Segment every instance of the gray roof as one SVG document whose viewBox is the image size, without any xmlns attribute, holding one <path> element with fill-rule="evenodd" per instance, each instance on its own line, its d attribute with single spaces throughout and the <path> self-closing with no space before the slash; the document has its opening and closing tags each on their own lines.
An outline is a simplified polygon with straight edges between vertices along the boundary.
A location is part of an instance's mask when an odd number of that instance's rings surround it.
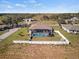
<svg viewBox="0 0 79 59">
<path fill-rule="evenodd" d="M 79 31 L 79 25 L 75 25 L 67 24 L 63 24 L 61 25 L 69 30 L 72 30 Z"/>
<path fill-rule="evenodd" d="M 52 30 L 52 27 L 49 26 L 45 24 L 40 23 L 36 23 L 34 24 L 29 28 L 32 29 L 45 29 Z"/>
<path fill-rule="evenodd" d="M 3 28 L 7 26 L 8 25 L 0 25 L 0 28 Z"/>
<path fill-rule="evenodd" d="M 27 19 L 22 19 L 25 20 L 36 20 L 31 18 L 25 18 Z"/>
<path fill-rule="evenodd" d="M 79 20 L 77 17 L 73 17 L 73 18 L 70 19 L 72 20 Z"/>
</svg>

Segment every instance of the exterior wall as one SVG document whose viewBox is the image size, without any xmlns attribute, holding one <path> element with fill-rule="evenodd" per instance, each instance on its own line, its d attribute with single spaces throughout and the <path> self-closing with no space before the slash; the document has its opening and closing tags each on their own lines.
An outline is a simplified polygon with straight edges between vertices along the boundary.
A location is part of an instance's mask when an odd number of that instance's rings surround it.
<svg viewBox="0 0 79 59">
<path fill-rule="evenodd" d="M 62 26 L 63 29 L 69 33 L 79 33 L 77 30 L 70 30 Z"/>
<path fill-rule="evenodd" d="M 29 25 L 30 24 L 32 19 L 24 19 L 24 21 L 27 22 L 25 23 Z"/>
</svg>

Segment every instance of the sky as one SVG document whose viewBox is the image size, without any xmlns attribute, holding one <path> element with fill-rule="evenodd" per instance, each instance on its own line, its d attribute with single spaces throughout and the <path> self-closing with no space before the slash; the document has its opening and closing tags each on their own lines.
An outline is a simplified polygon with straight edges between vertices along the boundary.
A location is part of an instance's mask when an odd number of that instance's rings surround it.
<svg viewBox="0 0 79 59">
<path fill-rule="evenodd" d="M 79 12 L 79 0 L 0 0 L 0 13 L 72 13 Z"/>
</svg>

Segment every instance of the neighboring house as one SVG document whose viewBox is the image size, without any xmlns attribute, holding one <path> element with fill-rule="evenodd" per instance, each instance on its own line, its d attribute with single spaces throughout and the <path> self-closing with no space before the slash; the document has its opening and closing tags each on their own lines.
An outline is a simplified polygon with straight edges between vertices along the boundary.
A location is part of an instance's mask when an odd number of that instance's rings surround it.
<svg viewBox="0 0 79 59">
<path fill-rule="evenodd" d="M 53 28 L 45 24 L 39 23 L 38 23 L 31 25 L 31 27 L 29 28 L 29 32 L 31 36 L 36 37 L 44 37 L 52 35 L 54 30 Z"/>
<path fill-rule="evenodd" d="M 79 33 L 79 25 L 75 25 L 67 24 L 63 24 L 61 25 L 63 29 L 69 33 Z"/>
<path fill-rule="evenodd" d="M 67 24 L 71 24 L 72 23 L 71 19 L 65 19 L 65 23 Z"/>
<path fill-rule="evenodd" d="M 10 28 L 6 25 L 0 25 L 0 31 L 2 31 Z"/>
<path fill-rule="evenodd" d="M 79 20 L 77 17 L 74 17 L 70 19 L 65 19 L 65 22 L 68 24 L 77 24 Z"/>
<path fill-rule="evenodd" d="M 27 24 L 25 22 L 21 23 L 23 22 L 17 24 L 19 25 L 16 27 L 27 27 Z"/>
<path fill-rule="evenodd" d="M 0 29 L 1 29 L 7 26 L 5 25 L 0 25 Z"/>
<path fill-rule="evenodd" d="M 23 19 L 27 25 L 29 25 L 37 21 L 37 20 L 30 18 L 25 18 L 27 19 Z"/>
<path fill-rule="evenodd" d="M 77 17 L 70 18 L 72 19 L 70 20 L 74 21 L 79 20 Z"/>
</svg>

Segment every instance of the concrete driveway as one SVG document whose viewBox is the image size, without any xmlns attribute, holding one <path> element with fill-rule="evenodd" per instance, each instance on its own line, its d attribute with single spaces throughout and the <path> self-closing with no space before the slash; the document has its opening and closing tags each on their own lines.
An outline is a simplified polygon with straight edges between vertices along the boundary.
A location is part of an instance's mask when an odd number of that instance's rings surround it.
<svg viewBox="0 0 79 59">
<path fill-rule="evenodd" d="M 15 29 L 11 29 L 7 32 L 1 35 L 0 36 L 0 41 L 1 41 L 9 36 L 15 32 L 18 31 L 19 28 L 13 28 Z"/>
</svg>

